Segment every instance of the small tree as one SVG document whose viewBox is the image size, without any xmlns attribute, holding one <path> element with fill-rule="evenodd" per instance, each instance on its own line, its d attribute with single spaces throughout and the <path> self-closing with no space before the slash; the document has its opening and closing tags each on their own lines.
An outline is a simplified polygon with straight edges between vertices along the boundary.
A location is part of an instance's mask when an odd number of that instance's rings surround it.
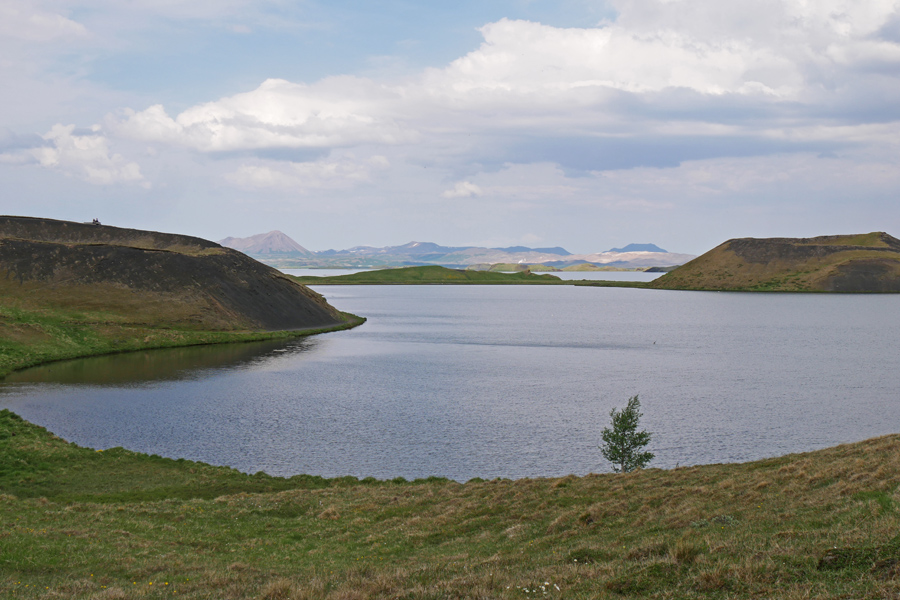
<svg viewBox="0 0 900 600">
<path fill-rule="evenodd" d="M 613 470 L 617 473 L 628 472 L 645 467 L 654 457 L 653 453 L 640 451 L 651 441 L 651 433 L 644 431 L 636 431 L 642 414 L 640 410 L 640 404 L 637 394 L 629 399 L 626 407 L 619 412 L 614 407 L 610 413 L 611 421 L 611 427 L 604 428 L 601 435 L 604 444 L 599 446 L 604 457 L 613 464 Z"/>
</svg>

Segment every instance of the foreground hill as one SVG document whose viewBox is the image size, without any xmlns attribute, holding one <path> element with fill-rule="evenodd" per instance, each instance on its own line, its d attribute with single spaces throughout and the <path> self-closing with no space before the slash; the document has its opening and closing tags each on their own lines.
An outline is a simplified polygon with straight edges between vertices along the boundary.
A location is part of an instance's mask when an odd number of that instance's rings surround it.
<svg viewBox="0 0 900 600">
<path fill-rule="evenodd" d="M 882 232 L 875 232 L 870 234 L 827 236 L 807 238 L 732 239 L 652 282 L 649 287 L 661 289 L 681 289 L 747 291 L 860 292 L 900 292 L 900 240 Z"/>
<path fill-rule="evenodd" d="M 295 283 L 281 273 L 238 252 L 200 238 L 138 230 L 44 219 L 2 216 L 0 223 L 0 293 L 6 304 L 13 300 L 28 306 L 37 302 L 57 308 L 110 310 L 141 322 L 176 324 L 223 330 L 246 329 L 279 330 L 329 326 L 342 322 L 339 313 L 315 293 Z"/>
<path fill-rule="evenodd" d="M 15 369 L 51 360 L 138 349 L 282 337 L 352 326 L 363 320 L 338 312 L 320 296 L 273 269 L 231 249 L 194 237 L 55 220 L 0 216 L 0 377 Z"/>
<path fill-rule="evenodd" d="M 143 598 L 290 600 L 462 599 L 777 598 L 896 598 L 900 579 L 900 512 L 897 507 L 900 478 L 900 436 L 894 435 L 834 448 L 753 462 L 575 477 L 457 482 L 436 478 L 414 481 L 299 476 L 279 478 L 112 448 L 101 452 L 72 445 L 6 411 L 0 411 L 0 598 L 100 600 Z"/>
</svg>

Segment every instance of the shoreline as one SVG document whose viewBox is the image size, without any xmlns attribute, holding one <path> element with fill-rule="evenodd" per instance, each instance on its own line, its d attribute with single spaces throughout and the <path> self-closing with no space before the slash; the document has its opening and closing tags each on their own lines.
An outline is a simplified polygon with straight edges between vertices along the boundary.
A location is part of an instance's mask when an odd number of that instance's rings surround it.
<svg viewBox="0 0 900 600">
<path fill-rule="evenodd" d="M 92 347 L 83 345 L 60 349 L 52 349 L 30 356 L 26 353 L 23 357 L 17 360 L 8 360 L 0 364 L 0 383 L 8 375 L 14 372 L 55 362 L 149 350 L 237 343 L 245 343 L 270 340 L 298 338 L 352 329 L 365 323 L 367 319 L 350 313 L 340 312 L 345 321 L 332 326 L 292 330 L 260 331 L 220 331 L 179 329 L 170 327 L 153 328 L 144 326 L 135 326 L 133 331 L 123 327 L 119 332 L 148 334 L 141 340 L 140 336 L 132 336 L 130 340 L 113 339 L 111 343 Z M 103 326 L 109 327 L 109 323 L 84 323 L 68 322 L 69 327 L 91 330 L 95 330 Z M 111 347 L 118 344 L 124 347 Z"/>
</svg>

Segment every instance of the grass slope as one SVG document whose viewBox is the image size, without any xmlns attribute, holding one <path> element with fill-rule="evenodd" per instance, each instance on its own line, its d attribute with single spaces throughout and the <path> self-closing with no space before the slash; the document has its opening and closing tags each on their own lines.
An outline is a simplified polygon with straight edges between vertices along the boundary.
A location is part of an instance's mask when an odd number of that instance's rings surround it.
<svg viewBox="0 0 900 600">
<path fill-rule="evenodd" d="M 362 323 L 366 320 L 344 312 L 345 323 L 338 326 L 295 331 L 210 331 L 162 323 L 135 323 L 128 317 L 112 311 L 81 311 L 35 306 L 35 301 L 30 309 L 0 305 L 0 378 L 13 371 L 48 362 L 90 356 L 145 349 L 288 338 L 350 328 Z"/>
<path fill-rule="evenodd" d="M 439 266 L 418 266 L 393 269 L 366 271 L 346 275 L 323 277 L 307 276 L 292 278 L 303 285 L 327 285 L 331 284 L 350 285 L 378 285 L 401 284 L 405 285 L 464 284 L 556 284 L 564 283 L 558 278 L 551 275 L 539 275 L 528 272 L 506 273 L 483 271 L 451 269 Z"/>
<path fill-rule="evenodd" d="M 900 292 L 900 241 L 882 232 L 866 234 L 809 238 L 733 239 L 655 280 L 649 287 L 660 289 L 743 291 L 832 292 Z"/>
<path fill-rule="evenodd" d="M 132 598 L 277 599 L 598 598 L 888 598 L 900 594 L 900 514 L 897 509 L 900 474 L 900 435 L 808 453 L 748 463 L 565 478 L 456 482 L 434 479 L 411 482 L 299 477 L 284 479 L 112 449 L 100 453 L 69 444 L 7 411 L 0 411 L 0 595 L 4 598 L 128 599 Z"/>
<path fill-rule="evenodd" d="M 36 218 L 0 216 L 0 378 L 12 371 L 51 361 L 135 350 L 295 337 L 348 328 L 363 323 L 364 319 L 337 311 L 315 292 L 293 282 L 284 275 L 241 254 L 196 237 Z"/>
</svg>

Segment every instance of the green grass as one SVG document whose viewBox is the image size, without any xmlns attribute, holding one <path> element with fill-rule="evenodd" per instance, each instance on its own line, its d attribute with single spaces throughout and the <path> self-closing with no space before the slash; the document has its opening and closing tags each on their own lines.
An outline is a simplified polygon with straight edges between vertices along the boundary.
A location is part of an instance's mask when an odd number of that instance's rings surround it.
<svg viewBox="0 0 900 600">
<path fill-rule="evenodd" d="M 294 280 L 305 285 L 327 285 L 331 284 L 348 285 L 388 285 L 392 284 L 413 285 L 458 284 L 531 284 L 547 285 L 567 283 L 552 275 L 545 274 L 541 275 L 527 272 L 503 273 L 488 271 L 463 270 L 451 269 L 439 266 L 419 266 L 358 272 L 353 274 L 325 277 L 307 276 L 299 277 L 293 276 Z"/>
<path fill-rule="evenodd" d="M 288 338 L 350 328 L 365 320 L 345 313 L 346 322 L 336 327 L 295 331 L 262 332 L 258 331 L 206 331 L 172 325 L 167 326 L 128 322 L 122 315 L 111 312 L 93 311 L 77 311 L 58 308 L 15 308 L 0 305 L 0 378 L 12 371 L 52 361 L 145 349 Z"/>
<path fill-rule="evenodd" d="M 829 236 L 824 240 L 814 238 L 806 241 L 806 245 L 820 245 L 824 244 L 836 246 L 876 247 L 888 247 L 888 244 L 883 240 L 880 232 L 872 232 L 865 234 L 857 234 L 847 235 Z"/>
<path fill-rule="evenodd" d="M 438 478 L 413 482 L 297 477 L 284 479 L 114 449 L 98 452 L 67 443 L 5 410 L 0 415 L 0 597 L 94 599 L 161 598 L 302 599 L 573 598 L 889 598 L 900 593 L 900 517 L 896 508 L 900 478 L 900 435 L 809 453 L 749 463 L 562 478 L 454 482 Z"/>
<path fill-rule="evenodd" d="M 211 499 L 227 494 L 272 492 L 295 489 L 311 489 L 358 484 L 357 478 L 326 479 L 314 476 L 300 475 L 289 478 L 272 477 L 262 472 L 250 475 L 232 469 L 186 460 L 175 460 L 134 452 L 121 448 L 94 451 L 69 444 L 7 410 L 0 411 L 0 492 L 23 498 L 49 498 L 59 502 L 113 503 L 158 501 L 168 499 Z"/>
</svg>

